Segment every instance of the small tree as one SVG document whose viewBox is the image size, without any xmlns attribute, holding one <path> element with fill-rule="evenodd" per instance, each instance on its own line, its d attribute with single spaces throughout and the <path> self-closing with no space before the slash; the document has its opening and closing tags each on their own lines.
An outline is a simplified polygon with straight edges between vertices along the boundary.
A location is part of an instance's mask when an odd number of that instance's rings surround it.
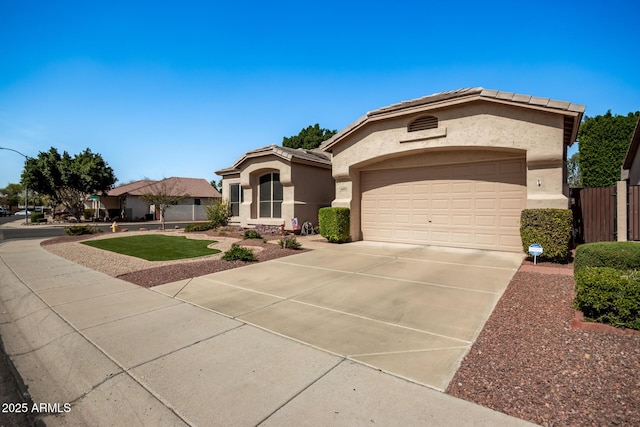
<svg viewBox="0 0 640 427">
<path fill-rule="evenodd" d="M 17 183 L 9 183 L 6 188 L 0 189 L 0 193 L 3 193 L 2 200 L 2 204 L 7 205 L 10 211 L 13 206 L 18 206 L 20 202 L 24 197 L 24 188 L 21 184 Z"/>
<path fill-rule="evenodd" d="M 178 204 L 190 196 L 184 193 L 183 189 L 177 187 L 175 182 L 165 179 L 149 186 L 148 192 L 141 196 L 142 200 L 151 205 L 155 205 L 160 213 L 161 229 L 165 231 L 165 214 L 167 210 L 173 206 Z"/>
<path fill-rule="evenodd" d="M 567 182 L 571 188 L 578 188 L 582 187 L 582 178 L 580 170 L 580 153 L 576 151 L 567 161 Z"/>
<path fill-rule="evenodd" d="M 215 228 L 220 227 L 228 225 L 229 219 L 231 215 L 231 206 L 229 201 L 224 199 L 219 199 L 205 207 L 207 218 Z"/>
</svg>

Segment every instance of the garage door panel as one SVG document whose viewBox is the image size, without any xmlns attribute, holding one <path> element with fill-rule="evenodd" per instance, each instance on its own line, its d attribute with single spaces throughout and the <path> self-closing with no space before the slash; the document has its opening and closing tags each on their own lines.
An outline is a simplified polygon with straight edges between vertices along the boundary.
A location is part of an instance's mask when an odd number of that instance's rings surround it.
<svg viewBox="0 0 640 427">
<path fill-rule="evenodd" d="M 521 251 L 519 231 L 520 213 L 526 202 L 526 182 L 525 163 L 523 159 L 472 164 L 440 166 L 436 167 L 363 172 L 361 176 L 362 200 L 362 231 L 364 239 L 453 246 Z"/>
</svg>

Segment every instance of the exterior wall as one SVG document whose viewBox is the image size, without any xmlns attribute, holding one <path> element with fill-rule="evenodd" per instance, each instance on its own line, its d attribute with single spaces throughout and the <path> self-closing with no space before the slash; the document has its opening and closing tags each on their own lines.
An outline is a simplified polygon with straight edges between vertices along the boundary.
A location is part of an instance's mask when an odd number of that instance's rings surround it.
<svg viewBox="0 0 640 427">
<path fill-rule="evenodd" d="M 241 182 L 240 173 L 236 174 L 224 175 L 222 182 L 222 198 L 229 201 L 231 192 L 231 185 L 236 184 L 240 184 Z M 239 225 L 241 221 L 241 216 L 233 216 L 229 220 L 230 224 L 235 224 Z"/>
<path fill-rule="evenodd" d="M 149 208 L 149 204 L 143 201 L 140 197 L 136 196 L 130 196 L 130 195 L 126 197 L 125 204 L 125 208 L 128 219 L 133 219 L 144 218 L 146 214 L 152 213 Z"/>
<path fill-rule="evenodd" d="M 244 199 L 240 206 L 238 217 L 232 217 L 230 221 L 243 227 L 249 227 L 261 224 L 279 226 L 284 224 L 286 230 L 293 230 L 292 219 L 297 217 L 299 226 L 306 221 L 310 221 L 317 226 L 317 213 L 319 208 L 331 205 L 335 195 L 335 184 L 329 167 L 325 168 L 299 163 L 290 163 L 274 155 L 268 155 L 249 159 L 242 163 L 242 169 L 240 173 L 223 176 L 223 197 L 228 198 L 231 184 L 240 183 L 244 193 Z M 275 171 L 280 174 L 280 181 L 283 187 L 283 200 L 280 218 L 260 218 L 259 213 L 259 180 L 262 175 Z"/>
<path fill-rule="evenodd" d="M 294 184 L 294 217 L 298 219 L 299 226 L 308 221 L 312 222 L 314 225 L 318 225 L 318 209 L 330 206 L 335 197 L 335 183 L 330 168 L 323 168 L 304 164 L 294 163 L 292 166 L 292 180 Z"/>
<path fill-rule="evenodd" d="M 563 163 L 566 149 L 563 142 L 564 120 L 563 115 L 493 102 L 478 101 L 434 110 L 401 115 L 383 120 L 373 120 L 338 144 L 333 150 L 333 176 L 336 181 L 336 198 L 331 205 L 351 208 L 351 234 L 353 239 L 360 239 L 360 212 L 359 201 L 360 189 L 359 176 L 361 171 L 383 160 L 420 156 L 440 164 L 479 160 L 477 150 L 503 151 L 507 155 L 525 156 L 527 164 L 527 207 L 568 208 L 568 201 L 563 179 Z M 412 132 L 407 132 L 407 125 L 416 118 L 428 114 L 433 115 L 439 119 L 438 128 Z M 399 167 L 407 160 L 398 159 Z M 433 157 L 421 155 L 432 153 Z"/>
<path fill-rule="evenodd" d="M 244 200 L 240 207 L 240 224 L 243 228 L 261 224 L 279 226 L 285 223 L 285 228 L 292 229 L 291 220 L 294 216 L 294 192 L 290 165 L 275 155 L 269 155 L 253 159 L 249 159 L 243 164 L 243 168 L 240 174 L 240 182 L 244 192 Z M 283 200 L 281 214 L 281 218 L 259 218 L 259 203 L 258 194 L 259 180 L 260 176 L 271 172 L 276 172 L 280 174 L 280 181 L 283 187 Z"/>
</svg>

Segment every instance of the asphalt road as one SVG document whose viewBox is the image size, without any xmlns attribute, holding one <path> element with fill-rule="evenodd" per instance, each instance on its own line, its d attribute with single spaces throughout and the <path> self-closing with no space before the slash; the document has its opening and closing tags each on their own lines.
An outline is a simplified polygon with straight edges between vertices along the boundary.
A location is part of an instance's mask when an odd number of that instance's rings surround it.
<svg viewBox="0 0 640 427">
<path fill-rule="evenodd" d="M 65 235 L 64 231 L 64 227 L 59 226 L 33 225 L 28 226 L 23 226 L 15 228 L 0 228 L 0 240 L 19 239 L 47 238 L 56 237 Z M 129 224 L 120 224 L 120 227 L 128 228 L 131 230 L 136 230 L 142 226 L 150 230 L 157 229 L 160 225 L 158 221 L 144 222 Z M 15 221 L 19 218 L 15 216 L 9 216 L 7 217 L 0 217 L 0 225 Z M 95 225 L 100 229 L 106 232 L 110 230 L 111 223 L 96 223 Z M 182 228 L 187 224 L 183 223 L 171 223 L 168 222 L 164 225 L 167 230 L 172 229 L 177 225 Z M 94 223 L 85 223 L 89 225 Z"/>
</svg>

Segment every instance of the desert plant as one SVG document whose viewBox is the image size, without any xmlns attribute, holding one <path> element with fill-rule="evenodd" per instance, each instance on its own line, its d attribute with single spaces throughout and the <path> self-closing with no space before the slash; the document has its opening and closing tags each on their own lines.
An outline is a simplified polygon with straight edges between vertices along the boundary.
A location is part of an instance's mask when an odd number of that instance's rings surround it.
<svg viewBox="0 0 640 427">
<path fill-rule="evenodd" d="M 524 252 L 528 254 L 528 248 L 533 242 L 542 245 L 544 251 L 541 258 L 548 259 L 552 261 L 564 262 L 569 258 L 570 250 L 569 244 L 570 242 L 573 223 L 573 219 L 571 210 L 565 209 L 524 209 L 521 214 L 521 222 L 520 231 Z"/>
<path fill-rule="evenodd" d="M 288 236 L 288 237 L 281 238 L 278 242 L 278 243 L 281 248 L 288 249 L 298 249 L 302 247 L 302 245 L 296 238 L 292 236 Z"/>
<path fill-rule="evenodd" d="M 206 211 L 207 219 L 212 223 L 215 228 L 220 227 L 227 226 L 231 215 L 231 206 L 229 201 L 224 199 L 218 199 L 213 203 L 205 207 Z"/>
<path fill-rule="evenodd" d="M 31 223 L 38 223 L 46 221 L 44 213 L 40 212 L 35 212 L 30 215 L 30 219 Z"/>
<path fill-rule="evenodd" d="M 257 231 L 253 229 L 248 229 L 244 231 L 243 239 L 262 239 L 262 235 Z"/>
<path fill-rule="evenodd" d="M 348 241 L 350 237 L 350 208 L 332 207 L 326 207 L 319 210 L 319 228 L 320 234 L 330 242 L 335 243 L 343 243 Z"/>
<path fill-rule="evenodd" d="M 238 260 L 243 261 L 257 261 L 254 252 L 250 249 L 239 245 L 234 243 L 229 250 L 228 250 L 223 254 L 222 259 L 228 261 L 234 261 Z"/>
<path fill-rule="evenodd" d="M 90 209 L 88 208 L 83 210 L 83 217 L 85 221 L 89 221 L 89 220 L 93 219 L 94 215 L 94 209 Z"/>
<path fill-rule="evenodd" d="M 70 236 L 74 236 L 92 234 L 99 233 L 103 231 L 97 228 L 98 227 L 94 227 L 87 225 L 77 225 L 73 226 L 65 227 L 65 234 Z"/>
</svg>

